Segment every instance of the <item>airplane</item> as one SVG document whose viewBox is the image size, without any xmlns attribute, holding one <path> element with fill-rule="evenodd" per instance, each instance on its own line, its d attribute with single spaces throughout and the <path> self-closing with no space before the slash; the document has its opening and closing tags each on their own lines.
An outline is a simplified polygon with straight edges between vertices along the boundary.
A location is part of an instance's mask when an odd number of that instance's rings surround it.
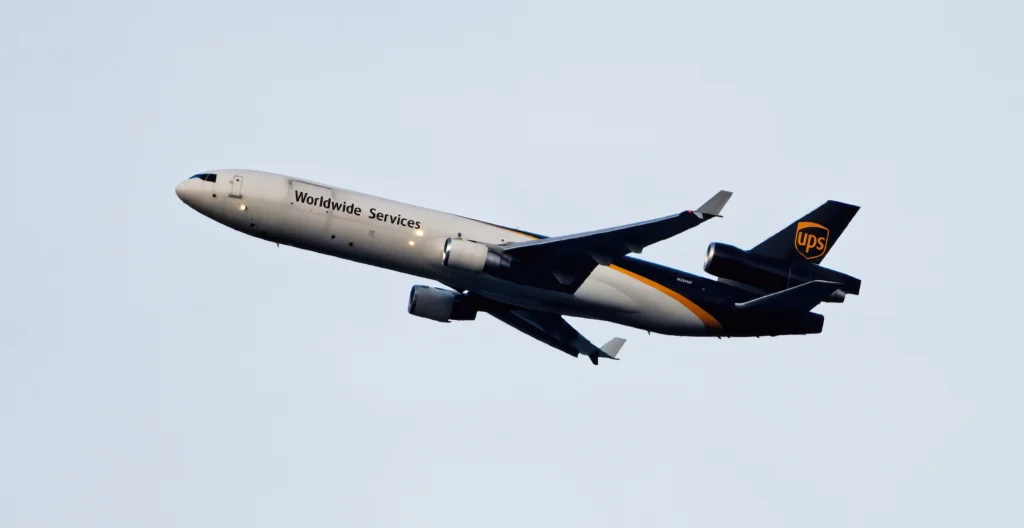
<svg viewBox="0 0 1024 528">
<path fill-rule="evenodd" d="M 817 334 L 822 332 L 824 316 L 810 311 L 823 302 L 843 302 L 847 294 L 859 295 L 860 279 L 820 266 L 860 207 L 830 200 L 749 250 L 714 241 L 707 247 L 703 270 L 717 279 L 698 276 L 630 256 L 720 215 L 732 193 L 722 190 L 696 209 L 636 223 L 561 236 L 547 236 L 283 175 L 255 170 L 217 170 L 196 174 L 176 185 L 176 195 L 192 209 L 228 227 L 260 239 L 433 280 L 445 286 L 413 285 L 406 308 L 412 315 L 440 322 L 473 320 L 482 312 L 572 357 L 586 356 L 596 366 L 601 358 L 615 360 L 625 340 L 617 337 L 598 348 L 569 324 L 562 316 L 600 320 L 661 334 L 679 336 L 749 337 Z"/>
</svg>

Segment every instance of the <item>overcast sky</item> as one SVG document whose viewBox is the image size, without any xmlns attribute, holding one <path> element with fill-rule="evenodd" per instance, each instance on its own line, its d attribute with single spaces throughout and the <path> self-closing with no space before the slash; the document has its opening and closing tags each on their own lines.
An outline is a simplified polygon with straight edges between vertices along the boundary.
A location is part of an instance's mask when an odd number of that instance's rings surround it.
<svg viewBox="0 0 1024 528">
<path fill-rule="evenodd" d="M 0 300 L 0 527 L 444 526 L 987 527 L 1024 525 L 1024 441 L 1020 298 L 1022 155 L 1024 127 L 1024 9 L 1020 2 L 867 1 L 834 8 L 815 2 L 306 2 L 61 2 L 7 0 L 0 4 L 0 153 L 3 189 Z M 176 198 L 173 186 L 194 172 L 233 167 L 275 171 L 555 236 L 646 219 L 697 206 L 720 188 L 736 192 L 723 217 L 645 251 L 644 258 L 698 273 L 709 241 L 750 247 L 829 198 L 863 206 L 825 264 L 863 279 L 862 295 L 823 308 L 825 332 L 817 336 L 723 340 L 659 336 L 607 323 L 573 320 L 592 341 L 627 337 L 620 361 L 597 368 L 540 344 L 489 317 L 445 325 L 406 314 L 407 289 L 423 280 L 248 238 L 195 213 Z"/>
</svg>

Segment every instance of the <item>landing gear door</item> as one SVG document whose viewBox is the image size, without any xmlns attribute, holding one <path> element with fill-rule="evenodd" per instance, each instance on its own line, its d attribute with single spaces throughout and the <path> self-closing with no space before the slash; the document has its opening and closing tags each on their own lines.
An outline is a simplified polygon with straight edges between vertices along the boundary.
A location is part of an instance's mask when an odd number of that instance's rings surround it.
<svg viewBox="0 0 1024 528">
<path fill-rule="evenodd" d="M 231 190 L 229 195 L 230 197 L 241 198 L 242 196 L 242 190 L 241 192 L 243 178 L 239 175 L 233 175 L 231 181 Z"/>
</svg>

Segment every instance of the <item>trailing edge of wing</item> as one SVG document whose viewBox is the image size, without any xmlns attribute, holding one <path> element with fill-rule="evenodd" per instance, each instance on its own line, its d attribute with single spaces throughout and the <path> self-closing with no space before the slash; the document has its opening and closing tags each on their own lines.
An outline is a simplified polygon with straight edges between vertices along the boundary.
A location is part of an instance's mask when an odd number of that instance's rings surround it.
<svg viewBox="0 0 1024 528">
<path fill-rule="evenodd" d="M 651 220 L 588 232 L 514 243 L 499 247 L 502 252 L 513 258 L 530 261 L 550 261 L 572 256 L 588 255 L 598 264 L 608 264 L 612 259 L 631 253 L 639 253 L 645 247 L 679 234 L 700 224 L 712 217 L 718 216 L 733 193 L 726 191 L 720 191 L 698 209 Z"/>
</svg>

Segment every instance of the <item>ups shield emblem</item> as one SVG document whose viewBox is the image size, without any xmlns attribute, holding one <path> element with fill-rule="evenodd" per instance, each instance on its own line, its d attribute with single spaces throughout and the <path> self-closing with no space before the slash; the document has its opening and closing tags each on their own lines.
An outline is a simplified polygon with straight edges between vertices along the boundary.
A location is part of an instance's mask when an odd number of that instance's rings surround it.
<svg viewBox="0 0 1024 528">
<path fill-rule="evenodd" d="M 813 260 L 822 257 L 827 250 L 828 246 L 829 229 L 819 224 L 812 222 L 798 222 L 794 242 L 797 252 L 806 259 Z"/>
</svg>

